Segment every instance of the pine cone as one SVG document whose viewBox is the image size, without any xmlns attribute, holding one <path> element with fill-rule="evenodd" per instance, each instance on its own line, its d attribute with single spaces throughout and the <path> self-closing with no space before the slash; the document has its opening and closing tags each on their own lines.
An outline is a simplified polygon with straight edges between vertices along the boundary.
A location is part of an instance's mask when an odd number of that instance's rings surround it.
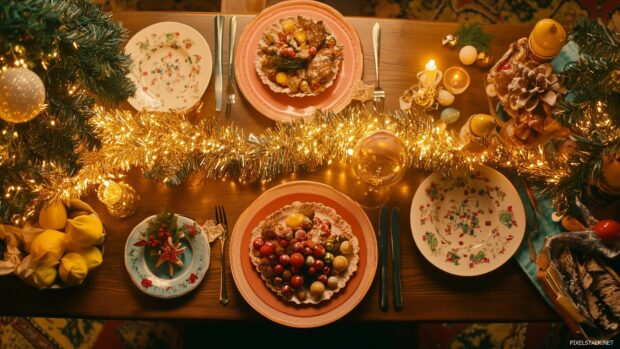
<svg viewBox="0 0 620 349">
<path fill-rule="evenodd" d="M 517 73 L 508 86 L 508 91 L 507 96 L 511 108 L 519 112 L 527 111 L 531 112 L 538 106 L 541 101 L 550 106 L 554 106 L 556 102 L 558 93 L 562 93 L 563 91 L 558 81 L 557 75 L 553 73 L 552 66 L 547 63 L 539 64 L 534 61 L 529 61 L 517 64 Z"/>
</svg>

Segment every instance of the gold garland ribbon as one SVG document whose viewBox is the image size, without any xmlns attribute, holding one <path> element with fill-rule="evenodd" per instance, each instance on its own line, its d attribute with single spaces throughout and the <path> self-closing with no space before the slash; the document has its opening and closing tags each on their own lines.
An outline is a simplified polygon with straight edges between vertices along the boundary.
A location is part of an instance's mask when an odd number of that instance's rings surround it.
<svg viewBox="0 0 620 349">
<path fill-rule="evenodd" d="M 242 182 L 269 181 L 279 176 L 300 170 L 313 171 L 335 162 L 349 162 L 356 142 L 366 134 L 379 129 L 390 130 L 402 140 L 408 152 L 408 166 L 449 175 L 458 169 L 471 168 L 474 164 L 485 163 L 494 166 L 515 168 L 521 173 L 539 177 L 549 182 L 557 181 L 563 174 L 563 163 L 548 161 L 552 157 L 542 148 L 528 149 L 513 147 L 501 142 L 493 151 L 474 153 L 465 151 L 457 132 L 437 123 L 432 116 L 416 110 L 396 111 L 378 116 L 361 108 L 350 107 L 339 113 L 318 112 L 311 120 L 277 124 L 261 133 L 248 135 L 236 124 L 214 119 L 204 119 L 194 124 L 178 113 L 133 112 L 118 110 L 107 111 L 99 107 L 93 120 L 103 144 L 99 150 L 91 152 L 86 151 L 81 154 L 82 168 L 75 176 L 52 181 L 43 200 L 58 196 L 65 198 L 81 196 L 93 185 L 105 179 L 116 178 L 133 167 L 141 168 L 147 178 L 173 185 L 179 184 L 192 172 L 203 171 L 207 179 L 231 178 Z"/>
</svg>

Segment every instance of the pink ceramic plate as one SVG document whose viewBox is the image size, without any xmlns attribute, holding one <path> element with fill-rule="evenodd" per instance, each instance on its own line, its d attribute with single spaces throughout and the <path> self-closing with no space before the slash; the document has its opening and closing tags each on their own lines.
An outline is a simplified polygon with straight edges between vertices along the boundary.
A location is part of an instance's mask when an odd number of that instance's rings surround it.
<svg viewBox="0 0 620 349">
<path fill-rule="evenodd" d="M 253 107 L 262 114 L 274 120 L 288 122 L 296 119 L 310 117 L 317 110 L 331 110 L 335 112 L 341 111 L 350 101 L 355 82 L 361 80 L 363 68 L 363 55 L 360 41 L 356 31 L 338 11 L 317 1 L 286 1 L 267 8 L 246 26 L 239 39 L 235 54 L 235 74 L 240 90 Z M 278 93 L 272 92 L 269 87 L 262 83 L 255 69 L 255 62 L 257 45 L 265 30 L 280 19 L 298 15 L 323 21 L 339 43 L 343 44 L 343 62 L 335 82 L 332 86 L 317 96 L 297 98 Z"/>
<path fill-rule="evenodd" d="M 360 206 L 348 197 L 328 185 L 306 181 L 297 181 L 277 186 L 263 193 L 241 214 L 234 227 L 230 240 L 230 264 L 233 277 L 239 291 L 248 304 L 268 319 L 286 326 L 305 328 L 322 326 L 342 318 L 357 306 L 364 297 L 372 284 L 376 270 L 378 253 L 374 230 L 367 216 Z M 359 243 L 359 259 L 356 272 L 342 289 L 330 299 L 315 305 L 299 305 L 284 300 L 267 287 L 252 263 L 248 249 L 252 236 L 253 229 L 268 215 L 295 201 L 308 202 L 318 202 L 334 209 L 350 226 Z"/>
</svg>

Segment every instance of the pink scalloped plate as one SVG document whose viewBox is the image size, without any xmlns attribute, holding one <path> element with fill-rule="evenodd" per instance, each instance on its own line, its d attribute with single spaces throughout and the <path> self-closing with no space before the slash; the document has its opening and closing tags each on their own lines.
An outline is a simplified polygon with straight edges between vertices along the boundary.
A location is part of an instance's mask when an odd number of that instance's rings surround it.
<svg viewBox="0 0 620 349">
<path fill-rule="evenodd" d="M 235 74 L 239 88 L 245 97 L 257 111 L 273 120 L 287 122 L 302 118 L 309 118 L 316 110 L 330 110 L 338 113 L 350 102 L 355 82 L 361 80 L 363 69 L 363 56 L 362 47 L 357 33 L 353 26 L 337 11 L 331 7 L 320 2 L 300 0 L 283 2 L 269 7 L 264 10 L 251 22 L 247 25 L 239 38 L 235 53 Z M 297 15 L 323 21 L 335 37 L 337 42 L 343 44 L 343 61 L 337 78 L 333 85 L 318 95 L 310 97 L 290 97 L 285 94 L 272 92 L 270 88 L 262 83 L 255 69 L 255 61 L 258 42 L 267 28 L 281 19 Z"/>
<path fill-rule="evenodd" d="M 354 309 L 365 296 L 372 284 L 377 267 L 378 251 L 374 230 L 371 223 L 362 208 L 350 198 L 328 185 L 307 181 L 296 181 L 274 187 L 261 195 L 241 214 L 235 225 L 230 238 L 230 265 L 235 283 L 241 295 L 256 311 L 274 322 L 291 327 L 306 328 L 322 326 L 338 320 Z M 350 226 L 359 243 L 359 259 L 356 272 L 342 289 L 330 299 L 315 305 L 299 305 L 284 300 L 267 287 L 252 263 L 248 249 L 254 228 L 268 215 L 295 201 L 308 202 L 318 202 L 334 209 Z"/>
</svg>

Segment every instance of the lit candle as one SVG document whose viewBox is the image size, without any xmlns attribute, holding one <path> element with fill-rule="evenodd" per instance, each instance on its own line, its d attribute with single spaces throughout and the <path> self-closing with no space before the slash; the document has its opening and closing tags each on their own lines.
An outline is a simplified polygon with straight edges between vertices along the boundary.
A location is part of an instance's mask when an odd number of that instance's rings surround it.
<svg viewBox="0 0 620 349">
<path fill-rule="evenodd" d="M 457 66 L 453 66 L 446 70 L 443 78 L 443 83 L 446 89 L 453 94 L 456 95 L 463 93 L 468 87 L 470 83 L 470 79 L 469 75 L 466 70 L 462 68 Z"/>
<path fill-rule="evenodd" d="M 429 60 L 425 66 L 425 72 L 423 81 L 423 85 L 426 87 L 433 87 L 435 86 L 435 82 L 437 75 L 437 67 L 435 62 L 432 58 L 431 60 Z"/>
<path fill-rule="evenodd" d="M 117 203 L 121 199 L 123 190 L 121 186 L 117 182 L 111 181 L 104 181 L 102 186 L 100 186 L 100 193 L 99 197 L 102 202 L 106 205 L 113 205 Z"/>
</svg>

